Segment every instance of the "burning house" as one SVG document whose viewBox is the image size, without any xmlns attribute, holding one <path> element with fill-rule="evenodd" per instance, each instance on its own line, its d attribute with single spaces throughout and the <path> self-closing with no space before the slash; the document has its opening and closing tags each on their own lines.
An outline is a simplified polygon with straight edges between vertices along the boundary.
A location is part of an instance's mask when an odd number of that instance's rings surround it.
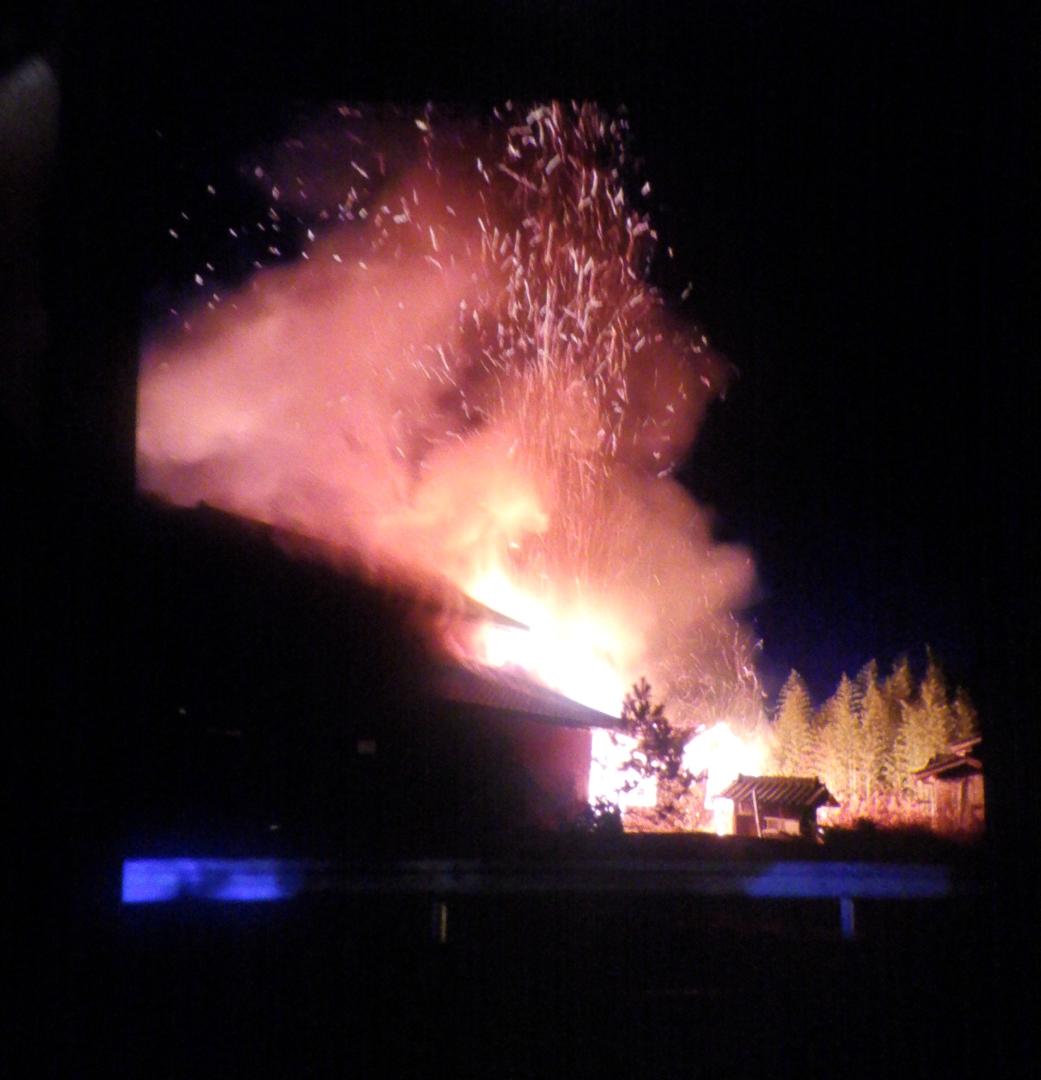
<svg viewBox="0 0 1041 1080">
<path fill-rule="evenodd" d="M 446 588 L 422 597 L 339 573 L 325 561 L 286 555 L 279 545 L 295 547 L 298 540 L 206 507 L 183 511 L 143 503 L 138 512 L 138 584 L 147 605 L 142 611 L 142 650 L 150 648 L 140 681 L 141 741 L 131 784 L 144 835 L 163 836 L 174 822 L 189 835 L 224 835 L 238 842 L 282 840 L 307 847 L 450 848 L 526 829 L 558 828 L 575 820 L 587 803 L 594 733 L 613 726 L 618 720 L 568 698 L 520 672 L 463 662 L 439 646 L 445 635 L 464 633 L 472 623 L 523 632 L 517 625 Z"/>
<path fill-rule="evenodd" d="M 577 821 L 590 800 L 605 799 L 639 815 L 657 805 L 653 780 L 627 785 L 628 744 L 618 733 L 619 719 L 547 687 L 521 666 L 468 662 L 456 644 L 479 632 L 522 637 L 531 630 L 443 585 L 422 595 L 339 572 L 326 558 L 301 557 L 301 539 L 206 507 L 184 510 L 143 502 L 138 511 L 138 591 L 146 599 L 141 646 L 156 649 L 142 666 L 140 697 L 144 728 L 139 791 L 141 818 L 157 835 L 173 819 L 207 832 L 207 821 L 225 821 L 236 836 L 312 836 L 314 844 L 416 846 L 466 843 L 527 829 L 557 829 Z M 720 722 L 695 734 L 683 754 L 705 806 L 740 769 L 754 768 L 761 749 Z"/>
<path fill-rule="evenodd" d="M 589 801 L 595 733 L 616 727 L 618 720 L 572 700 L 521 675 L 458 664 L 447 664 L 439 670 L 432 689 L 439 700 L 474 710 L 474 722 L 486 728 L 497 728 L 508 738 L 510 767 L 523 777 L 523 796 L 518 808 L 518 820 L 529 826 L 554 828 L 575 821 Z"/>
<path fill-rule="evenodd" d="M 753 642 L 736 615 L 751 593 L 754 571 L 747 551 L 714 538 L 709 515 L 674 477 L 712 400 L 724 391 L 730 371 L 696 328 L 683 320 L 648 279 L 657 236 L 644 205 L 651 186 L 629 174 L 626 120 L 589 105 L 551 103 L 526 109 L 509 103 L 478 122 L 432 106 L 417 110 L 339 108 L 318 127 L 248 168 L 280 229 L 290 217 L 305 224 L 291 259 L 286 238 L 248 280 L 156 330 L 143 348 L 138 390 L 137 475 L 139 489 L 176 506 L 206 504 L 300 537 L 329 561 L 376 585 L 423 596 L 448 589 L 486 616 L 426 619 L 432 652 L 481 677 L 492 697 L 505 693 L 512 675 L 605 716 L 617 717 L 628 689 L 643 675 L 686 728 L 753 713 L 761 700 L 752 661 Z M 341 147 L 333 169 L 317 147 Z"/>
<path fill-rule="evenodd" d="M 820 808 L 840 805 L 817 777 L 741 776 L 722 791 L 716 805 L 716 813 L 725 819 L 729 815 L 732 825 L 728 828 L 722 822 L 719 830 L 739 836 L 817 838 L 817 813 Z"/>
</svg>

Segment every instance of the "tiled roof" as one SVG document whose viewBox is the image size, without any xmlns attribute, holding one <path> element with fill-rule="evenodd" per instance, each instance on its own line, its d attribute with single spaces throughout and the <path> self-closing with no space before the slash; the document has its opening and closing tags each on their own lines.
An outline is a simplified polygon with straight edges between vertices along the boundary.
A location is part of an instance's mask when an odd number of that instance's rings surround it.
<svg viewBox="0 0 1041 1080">
<path fill-rule="evenodd" d="M 721 793 L 722 797 L 734 800 L 750 798 L 754 792 L 758 803 L 812 808 L 824 805 L 837 806 L 837 802 L 822 782 L 817 777 L 754 776 L 739 775 L 737 779 Z"/>
</svg>

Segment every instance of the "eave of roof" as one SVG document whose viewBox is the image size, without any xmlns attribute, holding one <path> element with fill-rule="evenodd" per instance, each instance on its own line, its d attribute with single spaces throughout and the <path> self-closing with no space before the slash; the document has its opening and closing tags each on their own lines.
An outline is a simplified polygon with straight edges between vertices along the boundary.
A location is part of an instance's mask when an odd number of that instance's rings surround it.
<svg viewBox="0 0 1041 1080">
<path fill-rule="evenodd" d="M 813 808 L 825 805 L 835 806 L 839 805 L 823 783 L 815 777 L 747 776 L 742 774 L 721 793 L 722 797 L 734 800 L 748 798 L 754 793 L 757 801 L 764 804 L 778 804 L 808 808 Z"/>
<path fill-rule="evenodd" d="M 447 700 L 493 708 L 529 716 L 564 726 L 584 728 L 616 728 L 620 722 L 618 718 L 582 704 L 535 682 L 525 675 L 480 665 L 471 665 L 460 663 L 445 663 L 438 670 L 435 677 L 434 692 Z"/>
<path fill-rule="evenodd" d="M 955 754 L 951 754 L 937 760 L 935 759 L 924 767 L 911 774 L 920 780 L 929 780 L 937 777 L 949 779 L 956 779 L 981 773 L 983 769 L 982 762 L 976 758 Z"/>
<path fill-rule="evenodd" d="M 982 739 L 981 735 L 977 734 L 968 738 L 951 743 L 948 750 L 953 754 L 961 756 L 967 755 L 969 751 L 975 748 L 981 744 Z"/>
</svg>

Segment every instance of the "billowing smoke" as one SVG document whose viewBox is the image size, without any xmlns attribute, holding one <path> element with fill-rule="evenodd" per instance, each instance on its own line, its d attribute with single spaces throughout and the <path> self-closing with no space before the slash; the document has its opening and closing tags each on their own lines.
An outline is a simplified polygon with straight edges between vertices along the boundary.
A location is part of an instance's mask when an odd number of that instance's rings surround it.
<svg viewBox="0 0 1041 1080">
<path fill-rule="evenodd" d="M 509 104 L 485 121 L 450 118 L 429 107 L 418 114 L 341 109 L 334 155 L 302 161 L 303 141 L 289 141 L 265 176 L 285 176 L 279 196 L 282 213 L 321 186 L 338 210 L 294 261 L 263 270 L 176 336 L 158 337 L 144 349 L 139 384 L 138 477 L 141 488 L 180 505 L 208 503 L 306 538 L 356 571 L 429 589 L 441 580 L 530 627 L 528 634 L 489 627 L 474 635 L 446 634 L 445 641 L 477 661 L 518 667 L 578 699 L 616 711 L 627 686 L 644 674 L 682 721 L 710 720 L 757 702 L 748 637 L 733 615 L 748 598 L 754 572 L 745 551 L 713 542 L 708 518 L 670 474 L 689 449 L 706 406 L 724 387 L 727 370 L 697 330 L 675 318 L 648 278 L 656 237 L 626 155 L 626 123 L 590 105 L 550 105 L 523 111 Z"/>
</svg>

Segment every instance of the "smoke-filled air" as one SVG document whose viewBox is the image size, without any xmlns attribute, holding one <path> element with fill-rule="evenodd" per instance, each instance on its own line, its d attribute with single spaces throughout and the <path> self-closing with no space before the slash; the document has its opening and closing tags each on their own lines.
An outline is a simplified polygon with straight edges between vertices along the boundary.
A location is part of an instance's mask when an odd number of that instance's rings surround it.
<svg viewBox="0 0 1041 1080">
<path fill-rule="evenodd" d="M 479 120 L 437 110 L 339 109 L 335 160 L 301 162 L 288 140 L 274 166 L 297 178 L 274 193 L 279 213 L 291 217 L 309 188 L 333 192 L 337 211 L 297 257 L 262 269 L 215 305 L 192 313 L 190 329 L 156 335 L 144 348 L 139 384 L 138 477 L 140 488 L 178 505 L 209 504 L 307 539 L 342 567 L 422 592 L 462 593 L 524 625 L 526 630 L 471 618 L 443 619 L 442 646 L 465 662 L 518 669 L 575 699 L 617 716 L 626 689 L 644 675 L 681 725 L 754 717 L 760 708 L 750 638 L 736 616 L 754 584 L 748 553 L 714 541 L 708 516 L 671 474 L 689 451 L 708 404 L 724 390 L 728 369 L 696 327 L 681 318 L 649 280 L 658 238 L 644 207 L 650 189 L 627 158 L 627 122 L 592 105 L 552 104 L 529 109 L 508 105 Z"/>
</svg>

